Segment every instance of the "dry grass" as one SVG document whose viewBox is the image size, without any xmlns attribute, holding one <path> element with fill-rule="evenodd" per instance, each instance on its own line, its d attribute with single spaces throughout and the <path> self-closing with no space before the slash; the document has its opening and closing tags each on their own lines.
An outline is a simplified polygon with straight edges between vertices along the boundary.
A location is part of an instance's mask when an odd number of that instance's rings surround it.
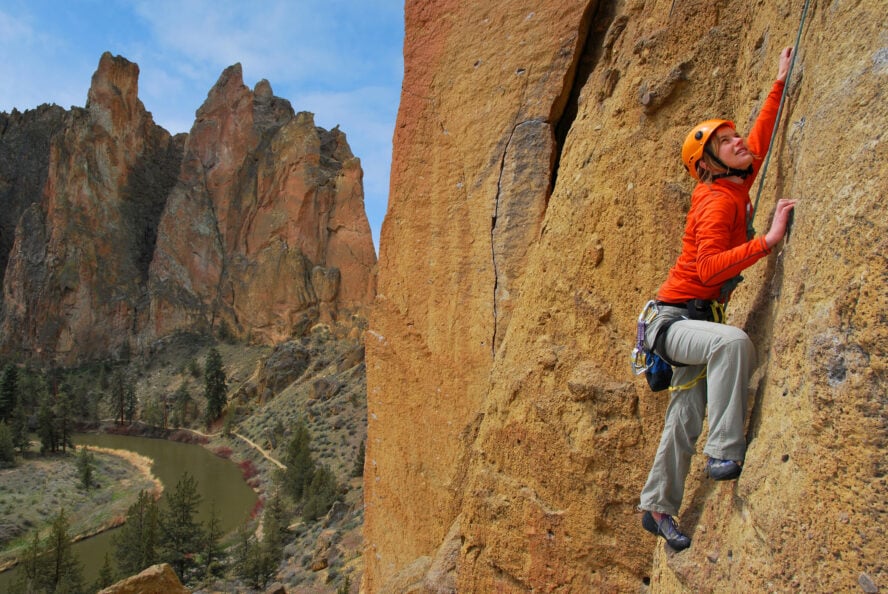
<svg viewBox="0 0 888 594">
<path fill-rule="evenodd" d="M 130 452 L 90 447 L 95 460 L 93 477 L 96 486 L 88 490 L 82 488 L 76 464 L 76 456 L 72 453 L 47 457 L 27 458 L 15 468 L 0 470 L 0 568 L 13 563 L 16 556 L 21 553 L 36 529 L 43 536 L 54 518 L 63 507 L 70 523 L 69 532 L 75 539 L 87 537 L 122 523 L 127 510 L 143 489 L 159 494 L 162 486 L 150 472 L 150 460 Z"/>
</svg>

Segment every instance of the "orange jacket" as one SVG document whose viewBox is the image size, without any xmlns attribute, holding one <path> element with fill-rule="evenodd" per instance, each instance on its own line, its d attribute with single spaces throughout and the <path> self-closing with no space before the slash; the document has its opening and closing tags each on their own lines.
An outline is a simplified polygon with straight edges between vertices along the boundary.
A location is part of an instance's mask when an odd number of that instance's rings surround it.
<svg viewBox="0 0 888 594">
<path fill-rule="evenodd" d="M 768 150 L 784 84 L 776 80 L 747 138 L 748 149 L 756 156 L 753 162 L 753 173 L 740 185 L 724 179 L 715 180 L 711 185 L 698 183 L 693 192 L 682 243 L 682 252 L 658 292 L 657 300 L 670 303 L 681 303 L 694 299 L 725 301 L 720 293 L 723 284 L 770 252 L 763 236 L 747 239 L 747 221 L 753 214 L 749 193 Z"/>
</svg>

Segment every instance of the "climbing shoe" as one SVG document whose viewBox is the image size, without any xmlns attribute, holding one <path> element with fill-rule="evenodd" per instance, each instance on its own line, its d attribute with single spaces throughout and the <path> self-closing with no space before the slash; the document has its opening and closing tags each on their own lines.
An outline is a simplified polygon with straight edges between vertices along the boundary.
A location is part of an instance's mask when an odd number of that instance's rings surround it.
<svg viewBox="0 0 888 594">
<path fill-rule="evenodd" d="M 710 458 L 707 463 L 706 469 L 708 474 L 711 479 L 718 481 L 732 480 L 737 478 L 741 474 L 742 468 L 741 463 L 733 460 L 723 460 Z"/>
<path fill-rule="evenodd" d="M 680 551 L 689 547 L 691 543 L 691 539 L 679 531 L 672 517 L 668 515 L 664 515 L 658 523 L 649 511 L 645 511 L 642 518 L 642 525 L 644 529 L 657 536 L 662 536 L 670 547 L 676 551 Z"/>
</svg>

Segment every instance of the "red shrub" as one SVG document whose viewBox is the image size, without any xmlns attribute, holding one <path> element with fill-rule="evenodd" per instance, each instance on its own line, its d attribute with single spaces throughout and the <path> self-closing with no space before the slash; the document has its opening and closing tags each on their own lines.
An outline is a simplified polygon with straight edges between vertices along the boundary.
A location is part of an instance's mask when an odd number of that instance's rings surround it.
<svg viewBox="0 0 888 594">
<path fill-rule="evenodd" d="M 263 510 L 264 506 L 264 501 L 260 496 L 256 501 L 250 513 L 250 518 L 254 519 L 260 516 Z"/>
<path fill-rule="evenodd" d="M 246 460 L 242 461 L 239 465 L 241 469 L 244 480 L 247 481 L 252 478 L 258 474 L 258 470 L 250 459 Z"/>
<path fill-rule="evenodd" d="M 215 449 L 214 452 L 218 457 L 225 459 L 229 459 L 233 453 L 232 449 L 226 446 L 222 446 Z"/>
</svg>

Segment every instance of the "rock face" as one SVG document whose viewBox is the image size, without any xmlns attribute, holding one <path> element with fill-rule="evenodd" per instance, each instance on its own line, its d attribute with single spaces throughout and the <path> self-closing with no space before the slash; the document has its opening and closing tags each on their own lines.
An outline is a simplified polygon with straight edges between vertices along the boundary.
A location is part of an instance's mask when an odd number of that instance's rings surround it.
<svg viewBox="0 0 888 594">
<path fill-rule="evenodd" d="M 128 578 L 100 591 L 100 594 L 190 594 L 191 590 L 183 586 L 170 565 L 164 563 L 151 566 L 134 576 Z"/>
<path fill-rule="evenodd" d="M 274 97 L 269 84 L 262 80 L 253 92 L 243 85 L 240 64 L 225 70 L 200 109 L 188 139 L 180 179 L 170 195 L 160 226 L 155 256 L 150 273 L 151 308 L 154 334 L 160 336 L 182 329 L 227 325 L 235 334 L 264 342 L 277 342 L 291 336 L 308 320 L 329 321 L 372 302 L 375 255 L 363 206 L 362 171 L 339 129 L 328 132 L 315 126 L 311 113 L 295 114 L 287 101 Z"/>
<path fill-rule="evenodd" d="M 22 159 L 22 169 L 47 160 L 47 170 L 26 188 L 40 193 L 29 196 L 29 205 L 17 221 L 4 278 L 3 314 L 0 331 L 4 351 L 17 351 L 25 357 L 62 360 L 91 359 L 106 353 L 117 353 L 126 346 L 136 324 L 157 227 L 165 196 L 174 183 L 181 152 L 171 135 L 155 124 L 137 96 L 138 65 L 105 53 L 93 78 L 85 109 L 75 108 L 65 114 L 63 121 L 46 128 L 28 127 L 23 121 L 21 134 L 39 137 L 44 128 L 50 136 L 41 138 L 49 153 L 33 155 L 33 161 Z"/>
<path fill-rule="evenodd" d="M 764 4 L 738 11 L 727 2 L 443 2 L 406 5 L 405 80 L 395 136 L 389 210 L 382 231 L 377 300 L 366 337 L 369 417 L 365 473 L 366 592 L 525 592 L 660 591 L 845 591 L 888 586 L 884 502 L 888 441 L 886 385 L 886 209 L 882 195 L 888 184 L 885 135 L 888 107 L 882 98 L 888 67 L 881 12 L 873 3 L 811 3 L 755 223 L 762 231 L 777 197 L 799 198 L 791 240 L 750 270 L 731 302 L 729 322 L 744 328 L 756 342 L 760 362 L 753 380 L 745 471 L 737 483 L 714 483 L 702 477 L 703 455 L 695 456 L 680 520 L 695 541 L 689 550 L 673 555 L 642 529 L 635 507 L 659 438 L 668 396 L 653 393 L 628 370 L 637 316 L 677 256 L 692 183 L 677 158 L 687 129 L 707 117 L 731 117 L 746 131 L 774 78 L 780 49 L 794 43 L 804 1 Z M 456 562 L 436 562 L 458 548 Z"/>
<path fill-rule="evenodd" d="M 138 97 L 138 65 L 105 53 L 93 78 L 86 107 L 67 111 L 47 106 L 21 114 L 0 114 L 0 197 L 7 206 L 0 217 L 0 263 L 4 264 L 0 351 L 18 358 L 70 364 L 144 349 L 172 332 L 220 332 L 259 342 L 277 342 L 309 329 L 313 323 L 346 320 L 371 302 L 375 293 L 375 253 L 363 205 L 362 172 L 341 131 L 316 128 L 310 113 L 297 113 L 262 80 L 253 92 L 243 85 L 240 64 L 227 69 L 206 98 L 190 134 L 174 137 L 155 124 Z"/>
</svg>

